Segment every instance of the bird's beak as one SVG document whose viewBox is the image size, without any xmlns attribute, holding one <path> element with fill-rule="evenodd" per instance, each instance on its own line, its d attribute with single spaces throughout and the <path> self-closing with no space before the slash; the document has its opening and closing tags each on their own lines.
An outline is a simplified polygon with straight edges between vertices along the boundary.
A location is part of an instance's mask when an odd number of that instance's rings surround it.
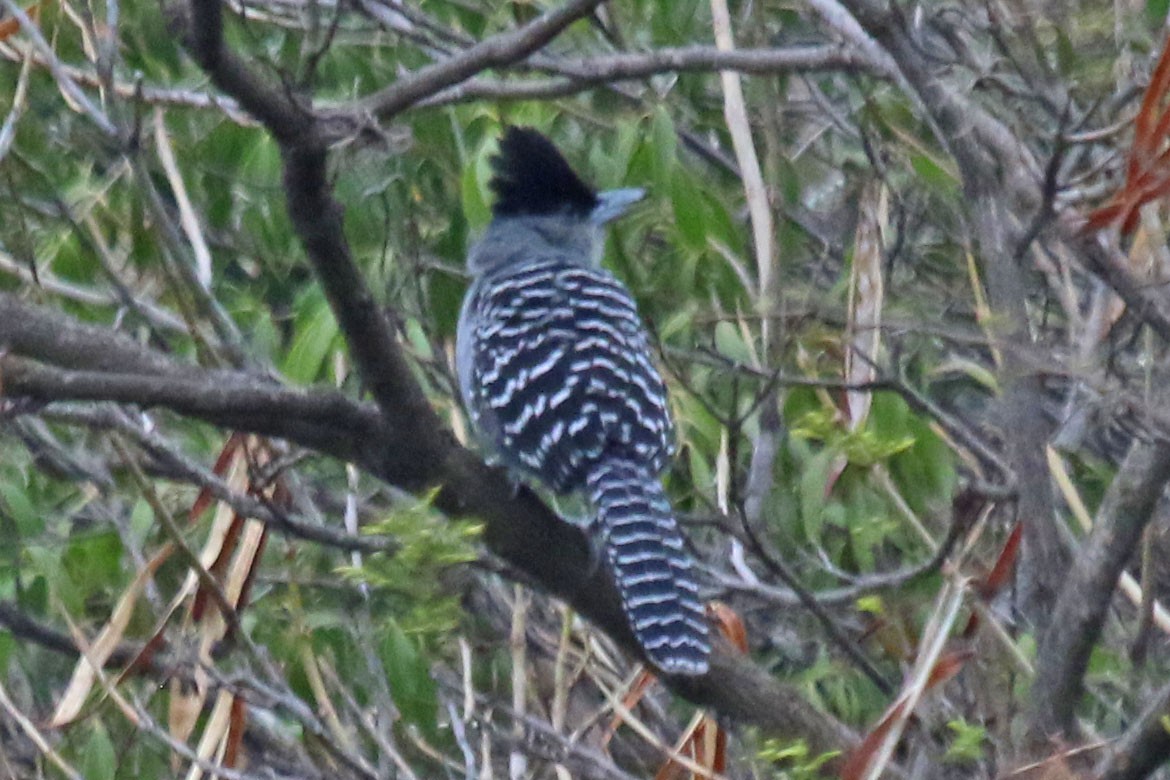
<svg viewBox="0 0 1170 780">
<path fill-rule="evenodd" d="M 647 194 L 644 188 L 624 188 L 602 192 L 597 195 L 597 203 L 590 215 L 590 219 L 594 224 L 603 225 L 625 214 L 631 206 L 642 200 Z"/>
</svg>

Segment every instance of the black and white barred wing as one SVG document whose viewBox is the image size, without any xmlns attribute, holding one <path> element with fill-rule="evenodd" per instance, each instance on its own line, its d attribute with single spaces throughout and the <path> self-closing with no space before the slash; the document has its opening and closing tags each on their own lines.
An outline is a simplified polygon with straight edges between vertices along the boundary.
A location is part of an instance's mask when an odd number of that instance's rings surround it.
<svg viewBox="0 0 1170 780">
<path fill-rule="evenodd" d="M 515 270 L 495 280 L 485 276 L 471 304 L 473 322 L 468 400 L 479 427 L 504 460 L 537 477 L 559 493 L 582 489 L 590 466 L 602 458 L 629 457 L 660 474 L 669 460 L 672 436 L 666 389 L 652 362 L 646 335 L 629 292 L 607 272 L 564 262 L 551 261 Z"/>
<path fill-rule="evenodd" d="M 560 493 L 584 489 L 597 512 L 597 528 L 633 631 L 651 661 L 668 673 L 701 674 L 708 668 L 709 640 L 690 559 L 658 477 L 669 457 L 672 434 L 665 387 L 650 358 L 646 336 L 629 293 L 607 272 L 564 263 L 546 263 L 517 270 L 500 279 L 485 278 L 473 298 L 472 363 L 464 385 L 478 426 L 503 458 Z"/>
</svg>

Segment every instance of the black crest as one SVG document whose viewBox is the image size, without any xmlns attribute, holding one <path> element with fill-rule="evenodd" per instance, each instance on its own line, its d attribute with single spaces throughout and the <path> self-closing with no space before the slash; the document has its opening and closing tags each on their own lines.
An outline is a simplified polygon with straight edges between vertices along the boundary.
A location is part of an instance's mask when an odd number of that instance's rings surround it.
<svg viewBox="0 0 1170 780">
<path fill-rule="evenodd" d="M 587 214 L 597 205 L 597 194 L 576 174 L 553 144 L 544 136 L 532 128 L 508 127 L 500 142 L 500 153 L 491 160 L 494 175 L 489 185 L 496 196 L 492 214 L 497 217 L 549 214 L 564 211 Z"/>
</svg>

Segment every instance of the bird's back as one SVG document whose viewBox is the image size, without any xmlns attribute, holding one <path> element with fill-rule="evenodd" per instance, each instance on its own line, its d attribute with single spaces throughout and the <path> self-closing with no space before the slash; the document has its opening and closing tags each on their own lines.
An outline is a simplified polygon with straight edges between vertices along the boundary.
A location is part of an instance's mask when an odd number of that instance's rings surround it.
<svg viewBox="0 0 1170 780">
<path fill-rule="evenodd" d="M 504 461 L 562 493 L 583 489 L 590 468 L 601 458 L 621 457 L 644 465 L 653 476 L 661 473 L 669 459 L 672 431 L 664 384 L 651 359 L 646 333 L 627 289 L 607 271 L 578 262 L 576 257 L 553 254 L 538 260 L 489 271 L 476 279 L 466 299 L 462 317 L 459 374 L 465 403 L 477 427 Z"/>
</svg>

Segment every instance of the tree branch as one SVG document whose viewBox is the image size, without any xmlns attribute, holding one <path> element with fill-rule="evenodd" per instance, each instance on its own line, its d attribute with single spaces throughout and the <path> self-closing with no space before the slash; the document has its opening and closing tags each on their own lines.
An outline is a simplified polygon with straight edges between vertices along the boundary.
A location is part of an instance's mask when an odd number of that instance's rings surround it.
<svg viewBox="0 0 1170 780">
<path fill-rule="evenodd" d="M 878 0 L 841 0 L 866 30 L 889 51 L 905 79 L 930 116 L 939 141 L 957 161 L 968 193 L 976 195 L 973 232 L 990 246 L 988 283 L 1000 287 L 991 297 L 1009 305 L 1010 328 L 1019 340 L 1027 335 L 1024 291 L 1013 246 L 1023 234 L 1020 223 L 1046 207 L 1043 172 L 1031 152 L 1006 125 L 949 82 L 926 58 L 920 36 L 931 34 L 930 25 L 913 26 L 892 6 Z M 1053 582 L 1058 594 L 1039 645 L 1037 672 L 1027 713 L 1035 746 L 1043 750 L 1046 738 L 1071 734 L 1091 649 L 1096 642 L 1118 576 L 1147 522 L 1170 471 L 1170 449 L 1158 442 L 1138 446 L 1125 460 L 1100 509 L 1094 530 L 1078 552 L 1075 565 L 1053 568 L 1042 576 L 1064 578 Z M 1027 367 L 1008 363 L 1005 388 L 1014 397 L 1006 425 L 1016 452 L 1013 459 L 1019 481 L 1023 522 L 1039 530 L 1053 522 L 1051 500 L 1033 500 L 1051 491 L 1037 430 L 1039 386 L 1034 373 L 1021 374 Z M 1085 236 L 1072 215 L 1061 215 L 1055 222 L 1060 239 L 1080 253 L 1083 261 L 1114 288 L 1132 310 L 1164 338 L 1170 337 L 1170 302 L 1139 284 L 1094 237 Z M 1055 529 L 1033 535 L 1032 546 L 1056 547 Z M 1025 513 L 1024 500 L 1033 504 Z"/>
<path fill-rule="evenodd" d="M 86 324 L 62 316 L 57 312 L 24 302 L 11 293 L 0 292 L 0 346 L 17 354 L 32 356 L 41 361 L 74 369 L 117 370 L 121 372 L 176 377 L 198 373 L 198 368 L 180 364 L 155 351 L 143 349 L 138 342 L 126 335 L 101 326 Z"/>
<path fill-rule="evenodd" d="M 1029 720 L 1035 741 L 1040 745 L 1050 738 L 1073 735 L 1076 709 L 1083 692 L 1084 678 L 1091 652 L 1098 639 L 1118 577 L 1134 549 L 1170 476 L 1170 445 L 1156 441 L 1135 446 L 1122 464 L 1103 500 L 1090 534 L 1079 551 L 1076 564 L 1062 573 L 1066 581 L 1055 606 L 1049 628 L 1040 639 L 1038 655 L 1044 662 L 1039 663 L 1029 699 Z"/>
<path fill-rule="evenodd" d="M 76 658 L 81 654 L 72 638 L 66 634 L 38 622 L 26 614 L 16 603 L 6 600 L 0 600 L 0 625 L 16 637 L 30 641 L 54 652 Z M 142 647 L 137 645 L 122 643 L 112 651 L 106 661 L 106 668 L 124 668 L 139 658 L 142 653 Z M 150 660 L 151 667 L 155 668 L 167 665 L 158 663 L 159 659 L 156 653 Z"/>
<path fill-rule="evenodd" d="M 18 309 L 28 316 L 0 319 L 0 345 L 9 345 L 9 354 L 0 359 L 0 386 L 4 397 L 56 401 L 104 401 L 160 407 L 225 427 L 277 437 L 353 463 L 375 477 L 415 493 L 440 485 L 435 506 L 451 516 L 475 516 L 485 521 L 484 540 L 491 551 L 547 591 L 569 603 L 634 656 L 641 652 L 628 626 L 616 589 L 605 567 L 597 566 L 582 529 L 561 520 L 526 487 L 517 492 L 505 472 L 490 467 L 458 444 L 444 427 L 416 430 L 408 436 L 398 424 L 408 412 L 398 408 L 381 415 L 373 405 L 353 402 L 332 391 L 305 391 L 287 388 L 242 372 L 206 370 L 185 366 L 117 334 L 26 304 L 13 304 L 10 294 L 0 293 L 0 311 Z M 664 681 L 681 696 L 738 721 L 755 724 L 766 732 L 805 741 L 815 753 L 844 749 L 857 739 L 846 727 L 808 705 L 798 689 L 781 683 L 724 645 L 713 653 L 710 674 L 698 679 L 675 678 Z M 86 366 L 94 365 L 93 356 L 110 350 L 133 367 L 154 366 L 156 373 L 124 373 L 46 366 L 18 353 L 11 345 L 43 346 L 23 330 L 27 327 L 38 333 L 46 328 L 67 335 L 69 350 L 50 350 L 52 356 Z"/>
<path fill-rule="evenodd" d="M 364 99 L 360 104 L 361 110 L 386 121 L 419 101 L 485 70 L 517 61 L 540 48 L 553 39 L 573 22 L 591 13 L 604 0 L 570 0 L 562 6 L 543 14 L 522 27 L 487 39 L 444 61 L 425 67 Z"/>
<path fill-rule="evenodd" d="M 10 355 L 0 359 L 0 381 L 6 395 L 45 401 L 62 400 L 110 401 L 147 406 L 159 406 L 224 427 L 288 438 L 346 460 L 355 460 L 354 446 L 344 443 L 344 436 L 355 437 L 377 430 L 384 435 L 394 435 L 370 407 L 357 405 L 335 392 L 309 393 L 255 380 L 246 374 L 224 371 L 207 371 L 205 375 L 161 376 L 147 374 L 61 369 Z M 0 327 L 0 342 L 7 329 Z"/>
<path fill-rule="evenodd" d="M 645 53 L 625 52 L 586 58 L 558 59 L 550 66 L 531 62 L 534 68 L 559 73 L 555 78 L 510 80 L 475 78 L 442 89 L 417 102 L 419 107 L 434 107 L 479 99 L 510 100 L 550 99 L 575 94 L 600 85 L 645 78 L 662 73 L 698 73 L 725 70 L 757 75 L 828 70 L 833 69 L 848 72 L 864 72 L 883 77 L 883 72 L 853 49 L 830 45 L 721 51 L 707 46 L 665 48 Z"/>
<path fill-rule="evenodd" d="M 1143 780 L 1170 759 L 1170 731 L 1166 727 L 1166 719 L 1170 714 L 1170 685 L 1165 685 L 1156 695 L 1138 719 L 1110 747 L 1095 776 L 1099 780 Z"/>
<path fill-rule="evenodd" d="M 279 143 L 298 143 L 315 136 L 316 126 L 310 107 L 282 86 L 273 85 L 260 78 L 247 64 L 224 45 L 222 11 L 219 0 L 191 0 L 188 18 L 186 8 L 177 5 L 169 8 L 171 30 L 180 38 L 190 54 L 211 79 L 213 84 L 238 102 L 240 107 L 264 124 Z"/>
<path fill-rule="evenodd" d="M 1022 215 L 1033 213 L 1043 205 L 1043 171 L 1035 156 L 1006 125 L 965 94 L 931 72 L 922 51 L 888 5 L 878 0 L 842 0 L 842 4 L 889 50 L 902 74 L 932 118 L 939 139 L 966 172 L 996 171 L 1003 175 L 997 195 L 1016 213 Z M 1125 301 L 1129 310 L 1144 321 L 1165 340 L 1170 341 L 1170 299 L 1145 285 L 1133 276 L 1094 235 L 1087 235 L 1083 229 L 1083 215 L 1072 212 L 1058 214 L 1054 224 L 1060 240 L 1075 250 L 1087 269 L 1101 278 Z"/>
<path fill-rule="evenodd" d="M 264 390 L 244 384 L 222 385 L 209 401 L 200 401 L 170 383 L 136 382 L 142 395 L 134 396 L 129 378 L 104 381 L 94 376 L 51 375 L 19 360 L 9 369 L 11 389 L 45 399 L 53 389 L 62 397 L 116 400 L 160 405 L 219 424 L 283 437 L 354 462 L 373 475 L 412 492 L 441 485 L 435 504 L 449 515 L 476 515 L 485 521 L 485 541 L 491 550 L 596 623 L 629 651 L 640 655 L 607 569 L 596 566 L 583 531 L 562 521 L 527 488 L 517 492 L 503 473 L 488 466 L 457 444 L 433 411 L 353 259 L 344 236 L 341 207 L 332 199 L 326 175 L 326 143 L 296 101 L 254 75 L 223 43 L 221 8 L 217 0 L 191 0 L 191 16 L 184 42 L 215 83 L 265 124 L 281 147 L 285 167 L 284 182 L 290 217 L 338 320 L 355 361 L 380 410 L 380 420 L 370 421 L 365 407 L 359 417 L 369 423 L 363 431 L 347 426 L 332 433 L 289 415 L 256 408 Z M 733 718 L 755 723 L 769 732 L 805 740 L 816 753 L 840 749 L 855 740 L 847 729 L 808 705 L 796 689 L 780 684 L 742 657 L 721 646 L 711 658 L 711 673 L 701 678 L 666 681 L 683 696 Z M 591 12 L 602 0 L 574 0 L 520 28 L 476 45 L 448 61 L 424 69 L 365 101 L 370 112 L 388 118 L 420 99 L 489 67 L 514 61 L 539 48 L 575 20 Z M 334 397 L 330 394 L 283 395 L 272 390 L 263 402 L 308 403 Z M 233 392 L 249 412 L 235 415 L 224 403 Z"/>
</svg>

